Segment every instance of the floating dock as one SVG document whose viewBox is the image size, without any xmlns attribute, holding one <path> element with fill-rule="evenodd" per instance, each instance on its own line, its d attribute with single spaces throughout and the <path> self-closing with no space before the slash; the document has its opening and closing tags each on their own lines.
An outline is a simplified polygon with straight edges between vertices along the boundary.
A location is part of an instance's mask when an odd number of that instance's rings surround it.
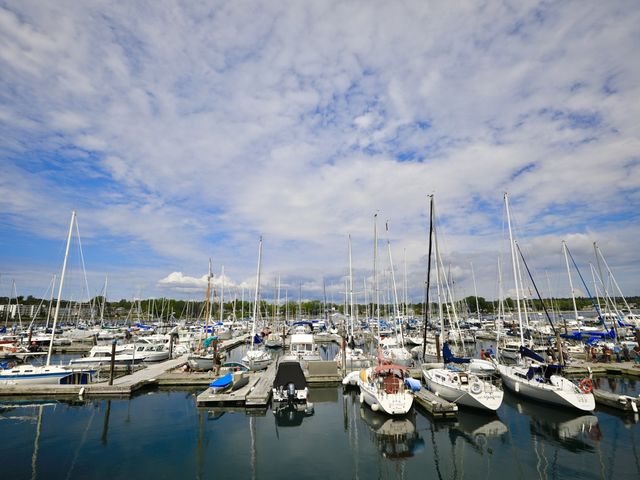
<svg viewBox="0 0 640 480">
<path fill-rule="evenodd" d="M 179 367 L 187 361 L 187 354 L 180 357 L 155 364 L 150 364 L 145 368 L 138 370 L 131 374 L 115 378 L 110 386 L 108 381 L 92 383 L 83 385 L 29 384 L 18 382 L 0 385 L 0 396 L 34 396 L 43 397 L 66 396 L 111 396 L 126 397 L 143 387 L 149 385 L 155 385 L 159 376 L 169 370 Z"/>
<path fill-rule="evenodd" d="M 274 381 L 277 367 L 276 362 L 272 362 L 263 372 L 257 372 L 247 373 L 250 376 L 248 384 L 236 391 L 230 391 L 214 393 L 209 387 L 203 392 L 197 396 L 196 402 L 197 406 L 231 406 L 238 407 L 243 406 L 247 408 L 266 408 L 270 399 L 272 386 Z"/>
<path fill-rule="evenodd" d="M 458 407 L 455 403 L 449 402 L 436 395 L 430 391 L 423 388 L 417 392 L 414 392 L 414 401 L 423 409 L 436 419 L 453 419 L 457 417 Z"/>
</svg>

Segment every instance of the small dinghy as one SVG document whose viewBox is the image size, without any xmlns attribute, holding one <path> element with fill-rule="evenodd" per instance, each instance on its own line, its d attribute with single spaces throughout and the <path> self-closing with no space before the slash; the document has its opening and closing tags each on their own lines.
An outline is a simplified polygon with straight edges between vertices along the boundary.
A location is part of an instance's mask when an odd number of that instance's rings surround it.
<svg viewBox="0 0 640 480">
<path fill-rule="evenodd" d="M 209 384 L 209 386 L 213 392 L 213 393 L 217 393 L 222 392 L 226 390 L 232 386 L 233 382 L 233 373 L 229 373 L 221 377 L 220 377 Z"/>
<path fill-rule="evenodd" d="M 249 381 L 249 377 L 248 376 L 244 376 L 234 381 L 232 387 L 232 391 L 235 391 L 247 385 Z"/>
</svg>

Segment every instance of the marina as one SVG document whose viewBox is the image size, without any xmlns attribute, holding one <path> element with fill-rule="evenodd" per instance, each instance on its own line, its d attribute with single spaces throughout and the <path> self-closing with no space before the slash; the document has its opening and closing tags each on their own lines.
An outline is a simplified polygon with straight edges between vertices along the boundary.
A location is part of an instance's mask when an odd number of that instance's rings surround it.
<svg viewBox="0 0 640 480">
<path fill-rule="evenodd" d="M 451 2 L 439 0 L 305 2 L 256 0 L 237 2 L 96 2 L 3 0 L 0 4 L 0 397 L 1 479 L 392 480 L 626 480 L 640 477 L 640 98 L 639 36 L 640 4 L 630 1 Z"/>
</svg>

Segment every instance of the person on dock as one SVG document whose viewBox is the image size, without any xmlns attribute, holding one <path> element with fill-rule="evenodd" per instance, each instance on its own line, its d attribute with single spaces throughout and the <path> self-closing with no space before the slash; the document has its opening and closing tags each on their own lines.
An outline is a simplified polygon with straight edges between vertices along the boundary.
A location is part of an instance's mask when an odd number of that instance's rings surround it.
<svg viewBox="0 0 640 480">
<path fill-rule="evenodd" d="M 640 364 L 640 346 L 638 345 L 637 345 L 633 348 L 634 356 L 634 366 L 639 366 Z"/>
<path fill-rule="evenodd" d="M 631 361 L 630 360 L 630 354 L 628 346 L 625 344 L 623 344 L 622 351 L 622 356 L 625 362 Z"/>
<path fill-rule="evenodd" d="M 495 353 L 493 349 L 493 345 L 490 345 L 486 352 L 485 353 L 485 357 L 486 355 L 487 359 L 493 358 L 495 355 Z"/>
<path fill-rule="evenodd" d="M 486 354 L 484 348 L 481 348 L 480 355 L 480 359 L 482 360 L 486 360 Z"/>
<path fill-rule="evenodd" d="M 616 363 L 620 363 L 621 361 L 621 352 L 620 348 L 618 344 L 615 344 L 613 349 L 613 353 L 614 353 L 616 359 Z"/>
</svg>

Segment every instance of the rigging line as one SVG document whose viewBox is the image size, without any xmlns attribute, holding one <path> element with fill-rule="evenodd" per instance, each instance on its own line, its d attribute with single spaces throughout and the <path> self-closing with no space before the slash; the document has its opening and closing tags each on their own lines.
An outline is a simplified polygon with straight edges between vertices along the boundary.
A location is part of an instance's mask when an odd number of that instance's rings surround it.
<svg viewBox="0 0 640 480">
<path fill-rule="evenodd" d="M 596 311 L 599 319 L 606 329 L 606 324 L 598 306 L 594 300 L 584 279 L 578 267 L 576 262 L 569 249 L 565 244 L 566 250 L 581 280 L 586 291 L 589 296 Z"/>
<path fill-rule="evenodd" d="M 515 244 L 518 251 L 523 261 L 523 263 L 532 282 L 538 297 L 541 303 L 544 310 L 546 316 L 553 331 L 556 336 L 558 335 L 549 314 L 545 304 L 541 296 L 537 286 L 533 278 L 529 268 L 518 243 L 516 240 Z"/>
<path fill-rule="evenodd" d="M 75 219 L 75 223 L 79 249 L 82 267 L 85 284 L 86 291 L 87 297 L 87 302 L 89 302 L 90 298 L 89 299 L 90 293 L 88 285 L 85 263 L 82 248 L 77 217 L 76 215 Z M 91 319 L 93 322 L 93 305 L 91 311 Z"/>
</svg>

